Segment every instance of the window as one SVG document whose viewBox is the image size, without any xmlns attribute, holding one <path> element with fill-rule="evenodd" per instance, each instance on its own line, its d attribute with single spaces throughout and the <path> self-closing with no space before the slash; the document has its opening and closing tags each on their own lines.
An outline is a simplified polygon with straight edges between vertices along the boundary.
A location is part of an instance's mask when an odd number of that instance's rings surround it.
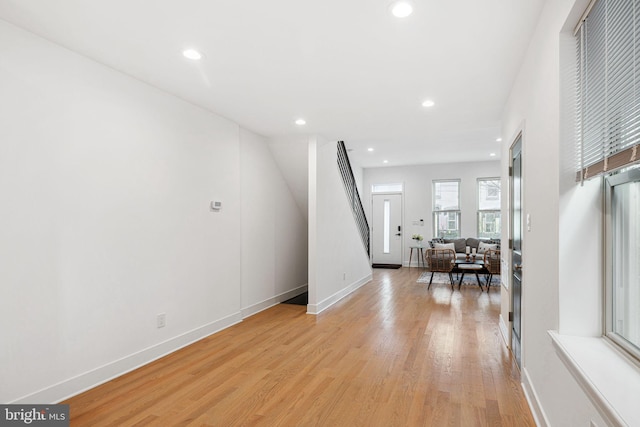
<svg viewBox="0 0 640 427">
<path fill-rule="evenodd" d="M 576 115 L 578 179 L 580 180 L 607 173 L 634 163 L 640 156 L 637 152 L 640 144 L 640 80 L 637 76 L 640 71 L 640 50 L 637 46 L 637 35 L 640 30 L 640 9 L 635 2 L 624 0 L 598 0 L 593 6 L 577 31 L 577 57 L 576 78 L 577 82 Z"/>
<path fill-rule="evenodd" d="M 585 180 L 598 176 L 605 176 L 605 245 L 606 249 L 605 312 L 605 335 L 633 356 L 640 359 L 640 171 L 628 168 L 640 160 L 638 149 L 640 145 L 640 80 L 636 76 L 640 74 L 640 53 L 636 35 L 640 33 L 640 9 L 635 2 L 624 0 L 596 0 L 576 31 L 577 50 L 576 91 L 577 180 Z"/>
<path fill-rule="evenodd" d="M 460 207 L 459 196 L 460 180 L 441 180 L 439 181 L 433 181 L 433 211 L 434 237 L 447 238 L 455 238 L 460 237 Z"/>
<path fill-rule="evenodd" d="M 390 252 L 390 200 L 384 200 L 383 221 L 383 254 L 389 254 Z"/>
<path fill-rule="evenodd" d="M 404 184 L 401 183 L 397 184 L 376 184 L 372 185 L 372 193 L 381 193 L 402 192 L 403 190 L 403 185 Z"/>
<path fill-rule="evenodd" d="M 501 200 L 501 183 L 499 178 L 479 178 L 478 182 L 478 227 L 477 234 L 478 238 L 500 239 L 501 235 L 501 214 L 500 210 Z"/>
<path fill-rule="evenodd" d="M 606 324 L 606 336 L 640 359 L 640 220 L 640 169 L 636 168 L 628 171 L 610 176 L 606 179 L 607 221 L 606 227 L 607 249 Z"/>
</svg>

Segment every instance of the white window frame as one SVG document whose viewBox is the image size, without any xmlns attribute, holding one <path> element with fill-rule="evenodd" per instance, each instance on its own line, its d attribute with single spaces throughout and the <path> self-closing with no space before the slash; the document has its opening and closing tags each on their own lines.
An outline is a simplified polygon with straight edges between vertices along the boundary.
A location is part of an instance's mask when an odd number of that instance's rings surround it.
<svg viewBox="0 0 640 427">
<path fill-rule="evenodd" d="M 432 180 L 432 196 L 433 234 L 435 238 L 461 238 L 461 220 L 460 199 L 461 179 L 444 179 L 442 180 Z M 439 183 L 449 183 L 453 182 L 457 183 L 457 209 L 443 209 L 437 207 L 437 193 L 436 188 Z M 447 228 L 442 229 L 446 231 L 455 231 L 455 234 L 449 234 L 445 236 L 440 234 L 438 226 L 440 222 L 440 217 L 447 222 Z M 454 222 L 454 228 L 451 228 L 451 222 Z"/>
<path fill-rule="evenodd" d="M 392 183 L 390 184 L 373 184 L 371 187 L 371 194 L 390 193 L 403 193 L 403 183 Z"/>
<path fill-rule="evenodd" d="M 640 181 L 640 169 L 636 167 L 607 177 L 604 181 L 605 201 L 605 228 L 604 232 L 605 238 L 605 309 L 604 336 L 632 356 L 636 361 L 640 363 L 640 344 L 631 342 L 627 337 L 617 331 L 616 322 L 621 318 L 621 312 L 617 312 L 616 293 L 616 288 L 629 288 L 630 283 L 617 283 L 617 276 L 618 270 L 615 265 L 621 260 L 615 258 L 620 255 L 615 253 L 615 243 L 616 235 L 615 226 L 616 216 L 614 199 L 614 191 L 616 186 Z M 634 261 L 627 259 L 627 263 Z M 637 294 L 639 289 L 634 289 Z M 637 312 L 635 316 L 640 316 Z"/>
<path fill-rule="evenodd" d="M 481 182 L 497 181 L 499 186 L 498 189 L 498 194 L 490 198 L 487 194 L 486 200 L 497 200 L 500 207 L 501 193 L 501 181 L 499 177 L 486 177 L 477 179 L 477 216 L 476 218 L 477 222 L 476 224 L 477 238 L 501 239 L 502 224 L 500 222 L 500 228 L 499 232 L 495 232 L 488 236 L 484 230 L 481 230 L 481 226 L 483 222 L 482 219 L 485 214 L 497 214 L 501 220 L 501 210 L 499 206 L 497 209 L 481 209 Z"/>
<path fill-rule="evenodd" d="M 614 288 L 617 284 L 613 270 L 619 261 L 633 255 L 632 251 L 615 254 L 613 214 L 614 206 L 612 192 L 614 187 L 623 184 L 628 167 L 637 163 L 635 151 L 640 151 L 640 136 L 637 130 L 640 125 L 640 104 L 636 95 L 640 88 L 636 74 L 637 64 L 640 60 L 634 38 L 624 37 L 628 34 L 635 34 L 639 29 L 638 21 L 640 13 L 631 2 L 626 3 L 618 0 L 593 0 L 576 29 L 576 96 L 575 100 L 577 171 L 576 179 L 580 182 L 604 175 L 603 196 L 605 201 L 604 212 L 604 262 L 605 271 L 603 309 L 605 315 L 602 332 L 603 336 L 636 360 L 640 362 L 640 348 L 616 333 L 613 323 L 615 316 Z M 622 285 L 627 287 L 634 284 L 630 282 Z"/>
</svg>

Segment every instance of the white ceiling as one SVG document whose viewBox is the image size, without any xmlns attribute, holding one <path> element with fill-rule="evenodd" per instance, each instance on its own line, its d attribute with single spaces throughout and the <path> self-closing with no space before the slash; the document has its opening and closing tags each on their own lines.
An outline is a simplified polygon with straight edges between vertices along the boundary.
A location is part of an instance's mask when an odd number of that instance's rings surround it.
<svg viewBox="0 0 640 427">
<path fill-rule="evenodd" d="M 345 141 L 355 161 L 365 167 L 408 164 L 498 159 L 501 111 L 545 0 L 414 0 L 414 14 L 404 20 L 390 16 L 386 0 L 0 0 L 0 17 L 66 47 L 230 119 L 255 132 L 270 137 L 308 133 Z M 183 48 L 195 47 L 206 56 L 197 63 L 181 56 Z M 437 105 L 427 110 L 420 103 L 429 97 Z M 293 120 L 303 116 L 308 125 L 298 128 Z"/>
</svg>

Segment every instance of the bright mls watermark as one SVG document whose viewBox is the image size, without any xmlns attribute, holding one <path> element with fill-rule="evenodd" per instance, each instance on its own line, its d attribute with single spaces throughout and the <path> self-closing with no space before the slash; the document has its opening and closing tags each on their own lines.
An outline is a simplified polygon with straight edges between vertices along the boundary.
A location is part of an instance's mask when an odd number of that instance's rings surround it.
<svg viewBox="0 0 640 427">
<path fill-rule="evenodd" d="M 69 416 L 69 405 L 60 404 L 44 405 L 14 404 L 8 405 L 0 405 L 0 427 L 9 426 L 27 426 L 50 427 L 70 427 Z"/>
</svg>

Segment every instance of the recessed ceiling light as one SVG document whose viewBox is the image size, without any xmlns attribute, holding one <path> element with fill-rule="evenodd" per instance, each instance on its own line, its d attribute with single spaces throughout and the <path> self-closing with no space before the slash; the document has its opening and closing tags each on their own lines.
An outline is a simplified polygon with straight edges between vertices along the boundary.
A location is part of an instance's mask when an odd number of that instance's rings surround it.
<svg viewBox="0 0 640 427">
<path fill-rule="evenodd" d="M 423 107 L 433 107 L 435 104 L 435 102 L 431 100 L 425 100 L 422 104 Z"/>
<path fill-rule="evenodd" d="M 388 163 L 388 160 L 383 160 L 383 163 L 386 164 Z"/>
<path fill-rule="evenodd" d="M 296 125 L 301 126 L 305 125 L 306 123 L 307 122 L 303 119 L 297 119 L 295 122 Z"/>
<path fill-rule="evenodd" d="M 390 5 L 391 13 L 396 17 L 399 18 L 404 18 L 412 14 L 413 8 L 410 2 L 406 1 L 396 1 Z"/>
<path fill-rule="evenodd" d="M 194 49 L 187 49 L 183 51 L 183 56 L 184 56 L 189 59 L 194 60 L 199 60 L 202 58 L 202 54 L 198 51 Z"/>
<path fill-rule="evenodd" d="M 373 148 L 369 148 L 368 147 L 367 151 L 371 152 L 375 150 Z"/>
<path fill-rule="evenodd" d="M 494 152 L 490 153 L 491 158 L 492 157 L 495 157 L 496 155 L 496 153 L 492 153 Z"/>
<path fill-rule="evenodd" d="M 496 142 L 502 142 L 502 138 L 500 137 L 499 136 L 496 140 Z"/>
</svg>

